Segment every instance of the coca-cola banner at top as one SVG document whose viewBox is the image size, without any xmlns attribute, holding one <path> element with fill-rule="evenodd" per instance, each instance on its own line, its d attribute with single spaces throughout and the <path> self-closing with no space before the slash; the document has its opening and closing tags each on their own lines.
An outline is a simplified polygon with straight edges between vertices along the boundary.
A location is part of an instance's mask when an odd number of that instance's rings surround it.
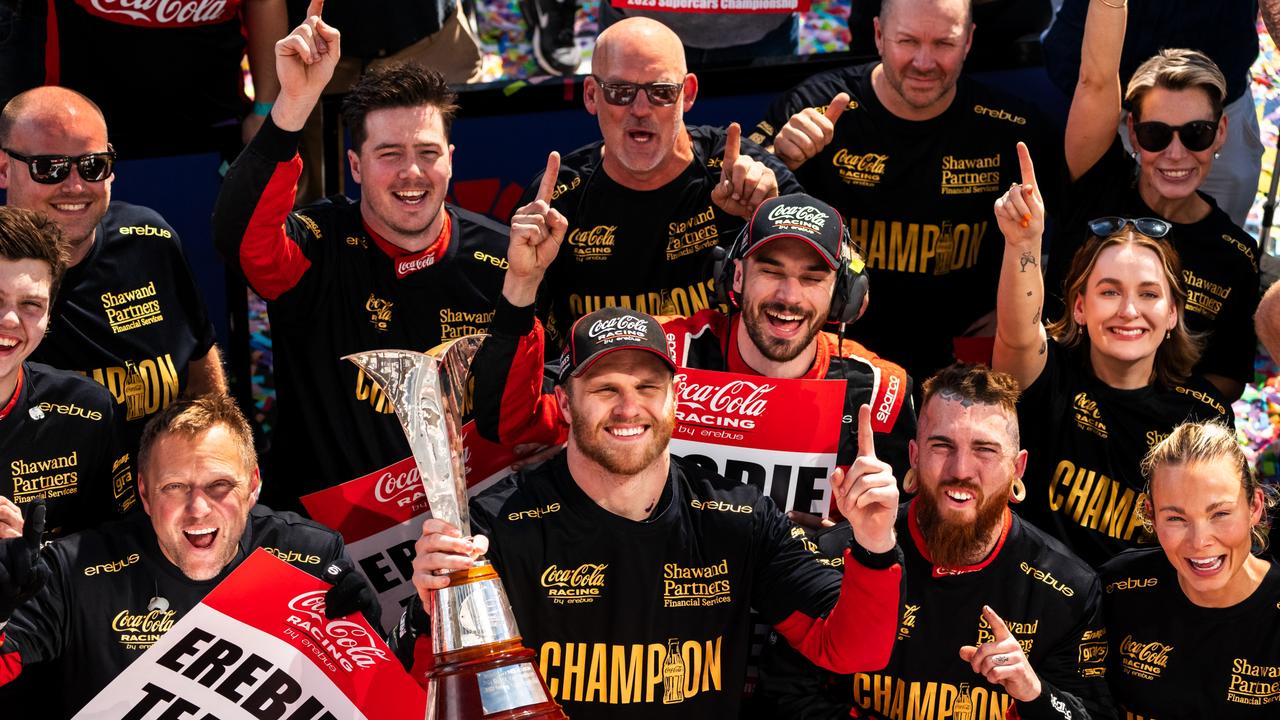
<svg viewBox="0 0 1280 720">
<path fill-rule="evenodd" d="M 411 583 L 414 545 L 420 534 L 422 522 L 430 516 L 426 497 L 416 464 L 411 456 L 389 466 L 342 484 L 301 497 L 301 501 L 312 518 L 340 533 L 356 566 L 369 580 L 379 597 L 384 629 L 391 629 L 399 619 L 403 603 L 416 594 Z M 507 474 L 507 470 L 516 459 L 514 454 L 478 436 L 471 421 L 462 427 L 468 493 L 474 495 Z"/>
<path fill-rule="evenodd" d="M 239 12 L 241 0 L 76 0 L 77 4 L 91 14 L 107 21 L 127 25 L 162 28 L 188 27 L 226 22 L 235 18 Z"/>
<path fill-rule="evenodd" d="M 784 379 L 684 368 L 677 373 L 677 423 L 670 447 L 672 453 L 711 468 L 730 479 L 751 483 L 773 498 L 782 510 L 796 509 L 826 515 L 830 504 L 830 476 L 835 467 L 845 399 L 845 381 Z"/>
<path fill-rule="evenodd" d="M 770 14 L 800 12 L 807 12 L 810 7 L 810 0 L 610 0 L 613 7 L 626 9 L 715 14 Z"/>
<path fill-rule="evenodd" d="M 329 621 L 324 614 L 324 594 L 330 585 L 258 549 L 75 716 L 75 720 L 186 718 L 217 718 L 221 720 L 261 720 L 265 718 L 293 718 L 309 720 L 387 720 L 425 717 L 425 694 L 359 613 Z"/>
</svg>

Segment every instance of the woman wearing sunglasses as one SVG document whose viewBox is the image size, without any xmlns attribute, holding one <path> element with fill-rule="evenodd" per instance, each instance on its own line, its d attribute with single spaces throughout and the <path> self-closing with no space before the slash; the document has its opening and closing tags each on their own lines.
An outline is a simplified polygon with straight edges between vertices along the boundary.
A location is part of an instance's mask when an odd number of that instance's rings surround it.
<svg viewBox="0 0 1280 720">
<path fill-rule="evenodd" d="M 1183 309 L 1186 297 L 1177 256 L 1164 239 L 1172 224 L 1157 218 L 1102 217 L 1088 223 L 1089 238 L 1073 259 L 1066 278 L 1066 310 L 1047 328 L 1040 318 L 1045 286 L 1038 268 L 1045 211 L 1025 145 L 1018 147 L 1024 178 L 995 203 L 995 215 L 1006 240 L 997 295 L 997 326 L 992 367 L 1012 374 L 1024 390 L 1018 406 L 1022 445 L 1029 453 L 1024 479 L 1026 498 L 1017 508 L 1025 518 L 1056 537 L 1095 567 L 1127 547 L 1152 541 L 1137 514 L 1145 499 L 1139 465 L 1148 449 L 1184 420 L 1218 419 L 1229 423 L 1228 405 L 1210 382 L 1190 372 L 1199 355 L 1200 341 L 1187 330 Z"/>
<path fill-rule="evenodd" d="M 1230 427 L 1214 423 L 1182 424 L 1150 451 L 1143 464 L 1149 499 L 1143 506 L 1144 521 L 1158 539 L 1160 547 L 1124 552 L 1101 568 L 1109 649 L 1107 677 L 1116 704 L 1130 717 L 1243 719 L 1276 717 L 1280 684 L 1280 564 L 1253 554 L 1266 549 L 1269 508 L 1274 505 L 1274 494 L 1258 482 Z"/>
<path fill-rule="evenodd" d="M 1122 110 L 1119 69 L 1127 15 L 1124 0 L 1091 0 L 1085 26 L 1079 77 L 1067 123 L 1064 154 L 1073 184 L 1052 244 L 1046 276 L 1050 293 L 1045 316 L 1053 317 L 1061 306 L 1062 282 L 1075 251 L 1084 243 L 1087 220 L 1103 216 L 1152 217 L 1169 222 L 1166 239 L 1180 255 L 1187 292 L 1186 321 L 1191 330 L 1206 335 L 1205 351 L 1196 367 L 1229 399 L 1235 400 L 1252 376 L 1256 342 L 1251 319 L 1258 301 L 1257 243 L 1228 217 L 1209 196 L 1200 190 L 1225 139 L 1227 120 L 1222 111 L 1227 82 L 1218 68 L 1207 56 L 1191 50 L 1165 50 L 1138 66 L 1123 96 L 1130 112 L 1124 128 L 1134 152 L 1127 155 L 1115 127 Z"/>
</svg>

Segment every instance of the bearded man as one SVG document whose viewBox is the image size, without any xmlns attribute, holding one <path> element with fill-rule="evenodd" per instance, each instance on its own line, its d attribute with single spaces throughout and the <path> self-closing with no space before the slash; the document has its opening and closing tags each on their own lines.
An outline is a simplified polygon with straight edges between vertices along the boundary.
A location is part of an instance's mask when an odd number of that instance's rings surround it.
<svg viewBox="0 0 1280 720">
<path fill-rule="evenodd" d="M 1101 589 L 1096 574 L 1063 545 L 1011 512 L 1008 504 L 1022 500 L 1027 451 L 1020 450 L 1016 408 L 1018 385 L 1011 376 L 982 366 L 956 364 L 925 381 L 917 435 L 909 447 L 911 469 L 902 480 L 905 490 L 919 494 L 899 509 L 897 527 L 905 557 L 906 584 L 893 653 L 884 671 L 837 677 L 819 671 L 778 644 L 761 669 L 762 709 L 769 718 L 903 717 L 906 704 L 915 707 L 920 718 L 1054 718 L 1062 720 L 1114 716 L 1105 682 L 1106 638 L 1100 615 Z M 850 534 L 842 523 L 815 538 L 824 555 Z"/>
</svg>

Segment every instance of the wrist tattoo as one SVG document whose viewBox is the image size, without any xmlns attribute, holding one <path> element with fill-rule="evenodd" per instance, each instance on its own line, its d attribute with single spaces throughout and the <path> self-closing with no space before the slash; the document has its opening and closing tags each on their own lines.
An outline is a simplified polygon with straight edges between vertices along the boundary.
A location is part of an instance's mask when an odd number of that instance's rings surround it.
<svg viewBox="0 0 1280 720">
<path fill-rule="evenodd" d="M 1020 272 L 1025 272 L 1028 266 L 1038 266 L 1038 259 L 1031 252 L 1023 252 L 1020 256 L 1019 260 L 1020 264 Z"/>
</svg>

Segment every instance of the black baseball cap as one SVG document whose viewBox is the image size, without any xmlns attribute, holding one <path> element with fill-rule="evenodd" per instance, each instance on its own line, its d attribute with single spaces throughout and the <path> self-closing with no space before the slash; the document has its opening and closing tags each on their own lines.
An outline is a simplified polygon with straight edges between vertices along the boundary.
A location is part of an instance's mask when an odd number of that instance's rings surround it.
<svg viewBox="0 0 1280 720">
<path fill-rule="evenodd" d="M 676 365 L 667 349 L 666 335 L 657 320 L 648 314 L 620 307 L 608 307 L 596 311 L 581 318 L 573 325 L 567 345 L 561 357 L 558 380 L 562 385 L 570 377 L 577 377 L 584 373 L 594 362 L 608 354 L 621 350 L 644 350 L 659 356 L 672 371 L 676 371 Z"/>
<path fill-rule="evenodd" d="M 770 241 L 781 238 L 796 238 L 809 244 L 833 270 L 839 268 L 843 233 L 843 220 L 838 212 L 828 204 L 803 192 L 771 198 L 758 206 L 749 225 L 742 257 L 746 258 Z"/>
</svg>

